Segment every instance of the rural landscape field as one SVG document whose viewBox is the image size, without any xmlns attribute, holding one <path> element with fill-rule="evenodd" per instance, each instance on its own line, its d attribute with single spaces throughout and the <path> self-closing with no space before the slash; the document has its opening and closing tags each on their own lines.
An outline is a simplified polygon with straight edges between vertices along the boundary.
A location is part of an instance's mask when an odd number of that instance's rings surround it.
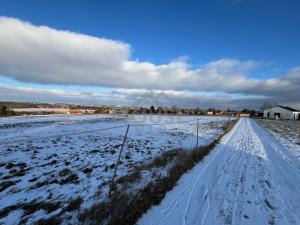
<svg viewBox="0 0 300 225">
<path fill-rule="evenodd" d="M 101 203 L 107 202 L 110 197 L 109 191 L 117 161 L 128 125 L 130 125 L 116 175 L 119 189 L 133 196 L 152 182 L 169 176 L 176 157 L 164 164 L 151 164 L 159 159 L 163 159 L 163 155 L 177 151 L 184 152 L 195 151 L 196 146 L 207 146 L 224 133 L 226 122 L 238 120 L 230 132 L 224 136 L 217 147 L 188 173 L 183 176 L 175 187 L 165 198 L 159 206 L 155 206 L 142 217 L 137 224 L 174 224 L 178 219 L 189 225 L 200 218 L 201 224 L 215 224 L 216 220 L 228 224 L 252 224 L 256 221 L 266 221 L 270 224 L 299 224 L 299 193 L 298 189 L 300 164 L 299 122 L 260 120 L 244 118 L 232 118 L 223 116 L 141 115 L 131 115 L 122 118 L 111 115 L 84 115 L 80 116 L 60 115 L 48 116 L 24 116 L 0 118 L 1 145 L 0 172 L 1 178 L 0 203 L 0 223 L 7 224 L 59 223 L 66 224 L 85 223 L 91 220 L 89 213 L 93 213 L 91 209 Z M 134 174 L 140 166 L 139 175 Z M 290 134 L 285 137 L 281 132 Z M 263 211 L 261 217 L 256 216 Z"/>
<path fill-rule="evenodd" d="M 151 160 L 165 152 L 176 149 L 187 151 L 196 147 L 196 132 L 197 124 L 199 120 L 199 137 L 198 142 L 199 146 L 208 144 L 221 132 L 228 117 L 136 115 L 125 118 L 115 118 L 110 115 L 62 116 L 49 116 L 13 117 L 0 119 L 1 146 L 0 171 L 1 177 L 0 208 L 1 222 L 6 223 L 18 223 L 22 221 L 28 223 L 36 222 L 40 219 L 62 214 L 66 220 L 72 221 L 72 217 L 76 217 L 80 207 L 83 209 L 89 207 L 96 202 L 107 198 L 108 189 L 126 129 L 127 124 L 131 125 L 117 175 L 118 177 L 125 176 L 136 166 Z M 68 203 L 77 201 L 76 208 L 68 209 Z M 151 174 L 145 174 L 145 179 L 151 179 Z M 160 171 L 162 177 L 168 171 Z M 14 209 L 13 213 L 7 209 Z"/>
<path fill-rule="evenodd" d="M 300 0 L 212 0 L 206 1 L 184 0 L 0 0 L 0 225 L 300 225 L 300 28 Z"/>
</svg>

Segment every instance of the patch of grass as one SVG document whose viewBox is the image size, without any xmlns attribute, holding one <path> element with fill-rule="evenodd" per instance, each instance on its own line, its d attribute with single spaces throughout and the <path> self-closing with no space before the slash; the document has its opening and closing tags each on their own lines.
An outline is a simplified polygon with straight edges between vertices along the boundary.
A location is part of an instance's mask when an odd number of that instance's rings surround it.
<svg viewBox="0 0 300 225">
<path fill-rule="evenodd" d="M 101 151 L 97 149 L 92 149 L 94 150 L 89 151 L 89 153 L 93 154 L 98 153 Z"/>
<path fill-rule="evenodd" d="M 141 172 L 144 170 L 149 170 L 156 167 L 157 168 L 166 166 L 169 163 L 181 154 L 185 150 L 181 149 L 177 149 L 165 152 L 164 152 L 158 157 L 157 157 L 154 159 L 149 163 L 140 165 L 141 166 L 136 166 L 131 173 L 125 176 L 119 178 L 116 182 L 117 183 L 124 185 L 128 184 L 133 183 L 141 177 Z"/>
<path fill-rule="evenodd" d="M 86 174 L 90 174 L 93 170 L 93 168 L 87 168 L 89 167 L 82 169 L 82 172 Z"/>
<path fill-rule="evenodd" d="M 22 168 L 26 168 L 27 167 L 26 163 L 22 162 L 21 163 L 17 163 L 15 166 Z"/>
<path fill-rule="evenodd" d="M 110 165 L 109 168 L 111 169 L 115 168 L 115 164 L 114 163 Z"/>
<path fill-rule="evenodd" d="M 10 169 L 9 172 L 11 174 L 13 174 L 18 171 L 15 169 Z"/>
<path fill-rule="evenodd" d="M 50 213 L 60 208 L 60 202 L 38 202 L 32 201 L 34 202 L 27 203 L 22 205 L 22 209 L 23 209 L 26 215 L 30 215 L 34 213 L 34 212 L 39 210 L 42 209 L 48 213 Z"/>
<path fill-rule="evenodd" d="M 65 210 L 70 212 L 71 211 L 77 210 L 79 209 L 81 204 L 83 201 L 84 200 L 80 197 L 77 198 L 72 200 L 71 200 L 69 204 L 68 205 Z"/>
<path fill-rule="evenodd" d="M 12 169 L 15 165 L 13 163 L 9 162 L 5 167 L 7 169 Z"/>
<path fill-rule="evenodd" d="M 9 206 L 4 208 L 0 210 L 0 219 L 5 217 L 11 212 L 20 208 L 20 205 L 11 205 L 13 206 Z"/>
<path fill-rule="evenodd" d="M 229 121 L 224 128 L 224 133 L 208 145 L 199 148 L 192 151 L 186 151 L 178 149 L 173 151 L 166 152 L 159 157 L 155 159 L 149 164 L 134 168 L 136 169 L 129 175 L 123 178 L 118 179 L 117 182 L 125 187 L 130 183 L 134 183 L 140 176 L 142 170 L 147 168 L 149 169 L 155 167 L 164 167 L 172 160 L 174 160 L 167 176 L 155 181 L 151 181 L 143 188 L 139 190 L 136 194 L 130 195 L 125 194 L 127 190 L 114 190 L 112 197 L 106 201 L 95 204 L 90 208 L 80 213 L 78 218 L 81 223 L 86 224 L 128 225 L 135 224 L 142 214 L 144 213 L 153 205 L 159 204 L 167 192 L 172 189 L 183 174 L 194 167 L 196 163 L 203 159 L 219 142 L 222 136 L 229 132 L 234 125 L 236 121 Z"/>
<path fill-rule="evenodd" d="M 79 179 L 77 175 L 72 173 L 73 174 L 71 174 L 65 178 L 59 181 L 61 182 L 59 182 L 61 185 L 71 183 L 77 184 L 79 183 Z"/>
<path fill-rule="evenodd" d="M 58 202 L 38 202 L 32 201 L 34 202 L 20 204 L 12 205 L 0 210 L 0 218 L 4 218 L 5 217 L 11 212 L 19 209 L 23 209 L 25 214 L 28 215 L 30 215 L 39 210 L 42 209 L 48 213 L 50 213 L 60 208 L 60 203 Z M 48 223 L 51 224 L 53 223 Z"/>
<path fill-rule="evenodd" d="M 15 185 L 16 183 L 13 181 L 5 181 L 1 183 L 0 184 L 0 192 L 1 192 L 10 187 L 11 186 Z"/>
<path fill-rule="evenodd" d="M 33 189 L 38 188 L 48 185 L 53 184 L 55 183 L 57 184 L 60 182 L 56 179 L 52 180 L 48 180 L 37 182 L 34 186 L 29 189 Z"/>
<path fill-rule="evenodd" d="M 71 174 L 72 173 L 70 169 L 66 168 L 62 170 L 59 172 L 60 177 L 61 176 L 66 176 Z"/>
<path fill-rule="evenodd" d="M 38 180 L 38 178 L 36 177 L 34 177 L 28 180 L 30 182 L 34 182 Z"/>
<path fill-rule="evenodd" d="M 10 179 L 14 177 L 17 177 L 24 176 L 29 169 L 28 167 L 27 169 L 21 168 L 20 170 L 14 169 L 10 169 L 9 171 L 10 175 L 4 176 L 3 179 Z"/>
<path fill-rule="evenodd" d="M 51 217 L 47 219 L 41 219 L 35 223 L 37 224 L 35 225 L 60 225 L 61 223 L 61 219 L 56 217 Z"/>
<path fill-rule="evenodd" d="M 57 163 L 58 161 L 57 160 L 53 160 L 49 163 L 52 165 L 58 164 Z"/>
<path fill-rule="evenodd" d="M 13 174 L 13 175 L 18 177 L 23 176 L 26 174 L 26 170 L 24 169 L 22 169 L 18 171 Z"/>
<path fill-rule="evenodd" d="M 78 218 L 80 222 L 81 222 L 84 224 L 97 224 L 96 220 L 98 220 L 100 225 L 99 217 L 100 218 L 102 219 L 109 218 L 108 202 L 101 202 L 95 204 L 88 210 L 87 210 L 80 214 Z"/>
</svg>

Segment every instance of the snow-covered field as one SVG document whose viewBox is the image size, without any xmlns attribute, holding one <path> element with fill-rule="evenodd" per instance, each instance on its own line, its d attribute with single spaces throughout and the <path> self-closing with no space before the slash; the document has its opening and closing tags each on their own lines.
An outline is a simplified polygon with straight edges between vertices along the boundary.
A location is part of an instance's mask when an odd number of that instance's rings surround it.
<svg viewBox="0 0 300 225">
<path fill-rule="evenodd" d="M 138 222 L 139 225 L 195 225 L 212 225 L 223 224 L 242 225 L 264 224 L 271 225 L 300 224 L 300 161 L 282 145 L 269 133 L 252 119 L 241 118 L 230 132 L 223 138 L 221 142 L 206 158 L 180 179 L 177 185 L 168 193 L 160 204 L 151 208 Z"/>
<path fill-rule="evenodd" d="M 53 115 L 51 116 L 14 117 L 0 119 L 0 224 L 17 224 L 21 222 L 28 224 L 57 215 L 63 215 L 68 221 L 72 221 L 77 216 L 78 208 L 88 208 L 95 202 L 107 197 L 108 184 L 112 175 L 126 128 L 127 123 L 131 125 L 118 172 L 119 177 L 128 174 L 134 166 L 144 161 L 152 159 L 163 152 L 178 148 L 194 148 L 196 143 L 196 129 L 197 119 L 199 119 L 199 146 L 210 142 L 222 131 L 222 127 L 228 119 L 227 117 L 187 116 L 173 116 L 141 115 L 131 116 L 127 118 L 113 118 L 108 115 L 93 115 L 83 116 Z M 165 123 L 165 125 L 150 125 Z M 117 128 L 104 130 L 113 127 Z"/>
<path fill-rule="evenodd" d="M 271 120 L 259 119 L 261 120 L 257 120 L 259 124 L 266 128 L 277 140 L 286 147 L 288 151 L 289 151 L 294 155 L 300 160 L 300 121 L 286 120 Z"/>
</svg>

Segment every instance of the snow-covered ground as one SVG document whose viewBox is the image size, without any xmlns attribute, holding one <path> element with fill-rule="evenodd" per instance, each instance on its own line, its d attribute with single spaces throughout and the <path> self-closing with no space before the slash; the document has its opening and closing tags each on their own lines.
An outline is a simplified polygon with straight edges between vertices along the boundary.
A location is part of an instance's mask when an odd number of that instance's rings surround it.
<svg viewBox="0 0 300 225">
<path fill-rule="evenodd" d="M 274 137 L 282 144 L 294 155 L 300 160 L 300 121 L 288 120 L 273 120 L 259 119 L 261 120 L 257 120 L 259 124 L 266 128 L 267 130 L 271 132 Z"/>
<path fill-rule="evenodd" d="M 113 118 L 108 115 L 90 115 L 84 116 L 53 115 L 45 116 L 0 118 L 0 224 L 17 224 L 21 221 L 26 224 L 31 224 L 40 219 L 64 214 L 63 218 L 72 221 L 77 216 L 78 210 L 68 207 L 71 201 L 80 198 L 81 208 L 87 208 L 107 195 L 108 183 L 111 179 L 115 164 L 125 132 L 127 123 L 131 125 L 118 172 L 118 176 L 122 176 L 130 172 L 132 168 L 140 162 L 152 159 L 163 152 L 178 148 L 193 148 L 196 143 L 196 129 L 197 119 L 199 119 L 199 146 L 210 142 L 222 131 L 222 127 L 228 119 L 228 117 L 184 116 L 137 115 L 126 118 Z M 114 129 L 102 130 L 111 127 L 119 127 Z M 165 123 L 165 125 L 149 125 Z"/>
<path fill-rule="evenodd" d="M 282 225 L 289 224 L 300 224 L 300 161 L 284 147 L 269 133 L 252 119 L 242 118 L 228 134 L 224 136 L 220 144 L 206 158 L 180 179 L 178 183 L 165 197 L 159 205 L 153 207 L 138 220 L 138 225 L 195 225 L 205 225 L 230 224 L 234 225 L 247 224 L 278 224 Z"/>
</svg>

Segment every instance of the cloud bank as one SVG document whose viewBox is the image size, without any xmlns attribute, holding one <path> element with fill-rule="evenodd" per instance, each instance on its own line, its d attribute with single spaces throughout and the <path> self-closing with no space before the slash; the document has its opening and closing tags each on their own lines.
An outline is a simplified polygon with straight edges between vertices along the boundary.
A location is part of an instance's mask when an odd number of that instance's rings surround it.
<svg viewBox="0 0 300 225">
<path fill-rule="evenodd" d="M 73 32 L 56 30 L 45 26 L 36 26 L 14 18 L 0 17 L 0 75 L 24 82 L 45 84 L 68 85 L 89 85 L 116 88 L 133 89 L 173 90 L 181 92 L 187 90 L 191 91 L 222 92 L 229 94 L 242 94 L 246 96 L 258 96 L 262 98 L 269 98 L 281 101 L 299 101 L 300 79 L 300 67 L 293 68 L 288 73 L 277 78 L 260 80 L 246 76 L 250 71 L 259 67 L 260 63 L 253 61 L 240 61 L 236 59 L 220 59 L 194 68 L 185 61 L 181 59 L 174 60 L 167 64 L 156 64 L 149 62 L 141 62 L 131 58 L 132 47 L 124 42 L 89 36 Z"/>
<path fill-rule="evenodd" d="M 31 88 L 15 87 L 0 85 L 0 100 L 13 101 L 31 101 L 56 103 L 59 102 L 65 102 L 77 104 L 97 104 L 122 105 L 148 107 L 151 105 L 160 106 L 171 106 L 175 105 L 181 107 L 205 107 L 228 108 L 226 107 L 235 108 L 247 108 L 251 107 L 255 108 L 258 104 L 262 104 L 265 100 L 264 98 L 250 97 L 246 101 L 243 99 L 235 99 L 231 96 L 227 94 L 221 93 L 206 94 L 192 93 L 183 91 L 161 90 L 130 89 L 117 89 L 106 91 L 101 93 L 85 92 L 75 92 L 59 90 L 54 89 L 50 90 Z"/>
</svg>

